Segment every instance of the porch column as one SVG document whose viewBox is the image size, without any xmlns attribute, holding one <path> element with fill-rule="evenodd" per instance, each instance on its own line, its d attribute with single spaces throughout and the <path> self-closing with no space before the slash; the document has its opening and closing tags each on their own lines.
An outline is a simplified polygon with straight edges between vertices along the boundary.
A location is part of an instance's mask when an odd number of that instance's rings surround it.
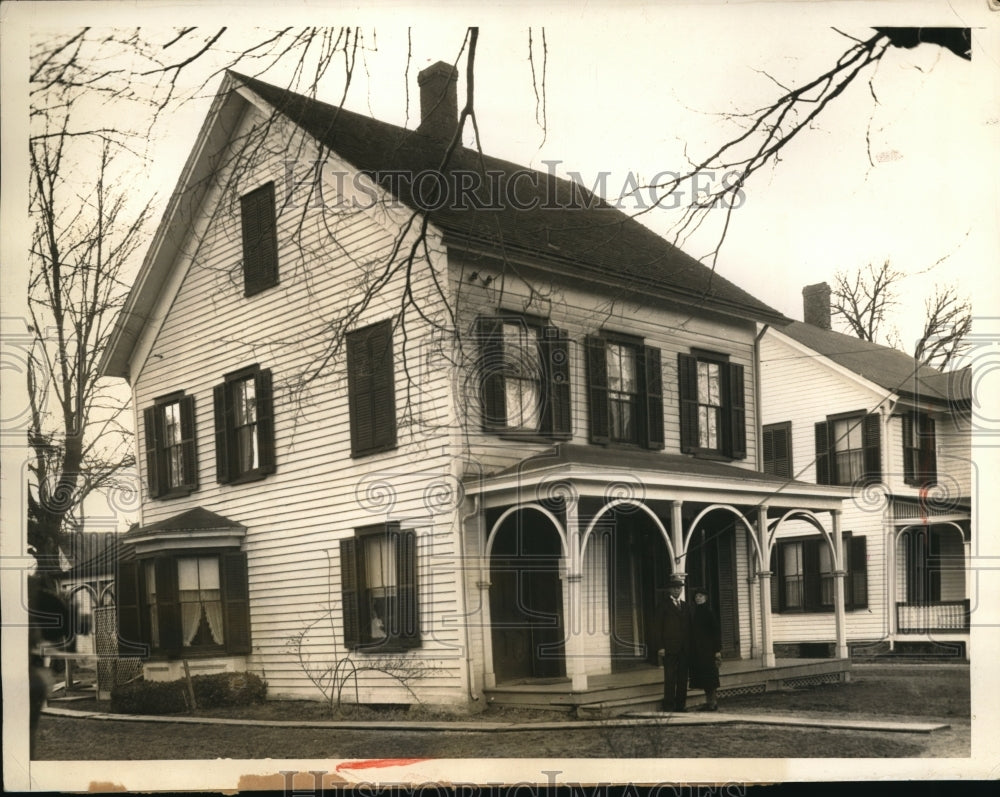
<svg viewBox="0 0 1000 797">
<path fill-rule="evenodd" d="M 761 659 L 763 667 L 774 667 L 776 663 L 773 644 L 773 635 L 771 611 L 771 592 L 770 549 L 768 541 L 767 515 L 768 509 L 767 504 L 763 504 L 758 508 L 757 521 L 757 531 L 759 546 L 762 557 L 760 577 L 761 631 Z"/>
<path fill-rule="evenodd" d="M 684 534 L 682 512 L 683 501 L 671 501 L 671 526 L 670 531 L 672 544 L 674 549 L 674 560 L 673 565 L 676 573 L 683 575 L 685 569 L 680 566 L 680 558 L 683 553 L 683 538 Z"/>
<path fill-rule="evenodd" d="M 571 680 L 572 691 L 586 691 L 588 684 L 586 665 L 585 639 L 583 634 L 582 567 L 581 535 L 578 516 L 578 497 L 573 495 L 565 497 L 565 514 L 568 549 L 568 557 L 566 573 L 566 586 L 568 602 L 568 609 L 564 617 L 564 626 L 566 635 L 565 652 L 566 673 Z"/>
<path fill-rule="evenodd" d="M 476 515 L 476 529 L 477 549 L 479 553 L 479 572 L 476 585 L 479 590 L 481 618 L 480 622 L 483 651 L 483 687 L 487 689 L 496 687 L 496 679 L 493 660 L 492 637 L 492 624 L 490 604 L 490 554 L 484 550 L 488 539 L 484 506 L 480 505 Z"/>
<path fill-rule="evenodd" d="M 845 590 L 846 567 L 844 560 L 844 550 L 841 529 L 841 510 L 833 510 L 831 514 L 832 518 L 834 548 L 837 565 L 837 569 L 834 574 L 836 635 L 837 657 L 843 659 L 849 658 L 846 631 Z"/>
<path fill-rule="evenodd" d="M 899 530 L 893 523 L 888 530 L 888 552 L 886 565 L 887 601 L 886 613 L 888 637 L 890 651 L 895 649 L 895 642 L 898 632 L 898 611 L 897 607 L 898 597 L 897 565 L 898 553 L 898 545 L 900 537 Z"/>
</svg>

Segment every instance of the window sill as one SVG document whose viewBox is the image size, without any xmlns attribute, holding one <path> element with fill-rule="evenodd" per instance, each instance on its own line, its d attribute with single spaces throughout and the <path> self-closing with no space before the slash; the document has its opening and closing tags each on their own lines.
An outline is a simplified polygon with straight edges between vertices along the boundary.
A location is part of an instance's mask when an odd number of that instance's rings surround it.
<svg viewBox="0 0 1000 797">
<path fill-rule="evenodd" d="M 368 655 L 376 655 L 386 653 L 398 654 L 405 653 L 420 647 L 420 643 L 412 644 L 405 644 L 395 641 L 390 642 L 370 643 L 363 643 L 351 649 L 353 652 Z"/>
<path fill-rule="evenodd" d="M 244 484 L 262 480 L 275 471 L 256 469 L 231 479 L 223 483 L 231 486 Z"/>
<path fill-rule="evenodd" d="M 170 500 L 187 497 L 192 493 L 198 490 L 197 486 L 187 488 L 177 489 L 155 496 L 154 500 Z"/>
<path fill-rule="evenodd" d="M 746 458 L 737 458 L 720 452 L 716 450 L 704 449 L 692 449 L 684 452 L 682 452 L 698 459 L 710 461 L 725 462 L 727 463 L 737 461 L 741 461 Z"/>
<path fill-rule="evenodd" d="M 394 443 L 393 444 L 380 447 L 351 452 L 351 459 L 357 459 L 373 455 L 398 450 L 398 444 Z"/>
<path fill-rule="evenodd" d="M 570 440 L 573 436 L 570 434 L 549 434 L 541 432 L 520 432 L 516 430 L 486 430 L 486 434 L 493 434 L 504 440 L 523 443 L 529 443 L 550 444 L 554 442 Z"/>
</svg>

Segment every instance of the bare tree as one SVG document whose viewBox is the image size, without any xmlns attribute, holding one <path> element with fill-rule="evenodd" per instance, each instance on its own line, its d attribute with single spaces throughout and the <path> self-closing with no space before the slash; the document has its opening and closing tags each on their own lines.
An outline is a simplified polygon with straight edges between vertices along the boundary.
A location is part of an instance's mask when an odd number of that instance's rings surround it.
<svg viewBox="0 0 1000 797">
<path fill-rule="evenodd" d="M 898 302 L 895 287 L 905 275 L 892 267 L 887 259 L 878 269 L 871 262 L 864 268 L 853 272 L 839 271 L 835 274 L 831 308 L 832 315 L 841 318 L 854 336 L 870 342 L 890 342 L 895 340 L 895 331 L 886 331 L 885 326 Z"/>
<path fill-rule="evenodd" d="M 841 271 L 837 272 L 832 293 L 832 314 L 840 318 L 851 333 L 862 340 L 889 345 L 900 349 L 904 348 L 898 332 L 889 326 L 893 311 L 899 304 L 897 285 L 906 277 L 904 273 L 892 267 L 887 259 L 878 269 L 871 264 L 852 273 Z M 918 363 L 944 370 L 967 348 L 966 338 L 972 326 L 971 305 L 968 299 L 959 296 L 954 286 L 935 285 L 934 296 L 925 300 L 925 319 L 922 334 L 913 351 L 913 356 Z"/>
<path fill-rule="evenodd" d="M 149 214 L 149 204 L 130 210 L 130 195 L 113 177 L 111 164 L 117 149 L 108 139 L 99 140 L 93 185 L 76 185 L 66 154 L 70 114 L 64 112 L 57 128 L 48 127 L 32 140 L 30 150 L 31 179 L 30 210 L 33 227 L 27 307 L 32 338 L 27 371 L 30 412 L 28 441 L 34 455 L 30 465 L 28 544 L 42 574 L 51 574 L 59 569 L 59 548 L 66 522 L 74 520 L 88 494 L 118 486 L 124 472 L 134 464 L 129 425 L 121 422 L 128 398 L 98 378 L 98 363 L 127 290 L 121 273 L 144 240 L 140 236 Z"/>
<path fill-rule="evenodd" d="M 971 305 L 969 299 L 959 297 L 954 286 L 935 286 L 934 296 L 925 300 L 926 318 L 922 334 L 915 347 L 914 356 L 919 362 L 944 370 L 960 356 L 969 346 L 966 338 L 971 329 L 972 322 Z"/>
</svg>

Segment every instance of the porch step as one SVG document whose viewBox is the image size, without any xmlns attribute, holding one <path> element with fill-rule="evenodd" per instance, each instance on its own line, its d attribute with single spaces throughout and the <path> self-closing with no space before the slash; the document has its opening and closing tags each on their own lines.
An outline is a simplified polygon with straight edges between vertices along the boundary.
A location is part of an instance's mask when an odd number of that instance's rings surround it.
<svg viewBox="0 0 1000 797">
<path fill-rule="evenodd" d="M 574 712 L 581 717 L 611 716 L 624 711 L 642 709 L 657 710 L 662 700 L 662 671 L 658 668 L 650 667 L 621 674 L 591 676 L 587 691 L 573 692 L 570 679 L 548 679 L 544 682 L 527 682 L 500 685 L 483 691 L 488 701 L 495 705 Z M 720 677 L 720 697 L 776 689 L 793 688 L 848 679 L 851 661 L 836 659 L 806 660 L 781 660 L 775 668 L 765 668 L 754 662 L 745 661 L 725 662 Z M 704 701 L 704 693 L 700 690 L 690 690 L 688 698 L 690 705 L 696 706 Z"/>
</svg>

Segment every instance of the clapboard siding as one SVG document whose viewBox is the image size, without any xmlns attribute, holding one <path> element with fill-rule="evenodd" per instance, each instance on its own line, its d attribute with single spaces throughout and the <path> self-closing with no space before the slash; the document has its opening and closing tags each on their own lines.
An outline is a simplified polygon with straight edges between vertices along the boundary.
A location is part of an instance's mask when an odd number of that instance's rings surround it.
<svg viewBox="0 0 1000 797">
<path fill-rule="evenodd" d="M 573 443 L 588 444 L 588 407 L 584 343 L 586 336 L 605 330 L 636 336 L 661 350 L 665 441 L 664 453 L 681 454 L 678 391 L 677 354 L 697 348 L 729 355 L 732 362 L 744 366 L 747 428 L 747 458 L 731 461 L 736 467 L 756 468 L 755 411 L 753 368 L 754 328 L 751 323 L 728 322 L 624 299 L 612 301 L 607 294 L 532 278 L 529 287 L 513 270 L 505 276 L 453 254 L 449 259 L 454 294 L 462 296 L 457 322 L 463 335 L 463 361 L 474 364 L 478 354 L 474 331 L 477 316 L 507 313 L 542 317 L 567 333 L 569 344 Z M 481 432 L 481 406 L 474 391 L 478 383 L 462 369 L 455 374 L 455 388 L 458 405 L 468 407 L 465 420 L 470 449 L 486 473 L 504 468 L 548 446 L 507 440 Z M 492 279 L 486 288 L 468 284 L 468 274 L 475 271 L 480 282 Z"/>
<path fill-rule="evenodd" d="M 179 389 L 195 397 L 199 489 L 188 496 L 168 501 L 143 501 L 143 523 L 150 524 L 200 505 L 246 526 L 253 650 L 251 665 L 266 677 L 273 696 L 319 697 L 289 646 L 289 640 L 307 628 L 305 654 L 315 663 L 345 656 L 340 606 L 339 541 L 359 527 L 389 519 L 417 531 L 417 570 L 422 646 L 406 655 L 428 667 L 420 698 L 456 702 L 464 698 L 465 665 L 452 651 L 464 647 L 463 626 L 453 621 L 461 604 L 456 579 L 457 533 L 454 506 L 434 501 L 427 488 L 438 483 L 454 488 L 460 474 L 437 430 L 452 420 L 449 374 L 426 369 L 417 373 L 418 385 L 407 385 L 401 366 L 404 358 L 417 360 L 429 330 L 410 314 L 405 351 L 400 333 L 393 336 L 398 449 L 352 460 L 344 351 L 324 362 L 334 337 L 330 324 L 361 291 L 362 274 L 385 260 L 397 234 L 386 214 L 348 212 L 331 204 L 332 190 L 326 190 L 327 209 L 285 205 L 281 141 L 240 180 L 240 193 L 274 179 L 278 212 L 279 285 L 249 298 L 243 296 L 240 218 L 219 188 L 230 176 L 221 174 L 186 242 L 179 265 L 186 269 L 178 292 L 155 313 L 161 324 L 150 324 L 144 362 L 134 364 L 133 391 L 138 410 L 150 405 L 156 397 Z M 229 372 L 254 363 L 273 371 L 276 472 L 259 481 L 238 485 L 216 483 L 213 390 Z M 361 327 L 390 317 L 398 308 L 404 282 L 395 278 L 352 326 Z M 358 679 L 363 699 L 379 702 L 412 700 L 404 688 L 386 677 L 367 674 Z M 411 282 L 419 297 L 434 290 L 429 264 L 419 263 Z M 241 132 L 261 118 L 251 113 Z M 137 439 L 145 440 L 141 413 Z M 275 129 L 276 142 L 287 131 Z"/>
</svg>

